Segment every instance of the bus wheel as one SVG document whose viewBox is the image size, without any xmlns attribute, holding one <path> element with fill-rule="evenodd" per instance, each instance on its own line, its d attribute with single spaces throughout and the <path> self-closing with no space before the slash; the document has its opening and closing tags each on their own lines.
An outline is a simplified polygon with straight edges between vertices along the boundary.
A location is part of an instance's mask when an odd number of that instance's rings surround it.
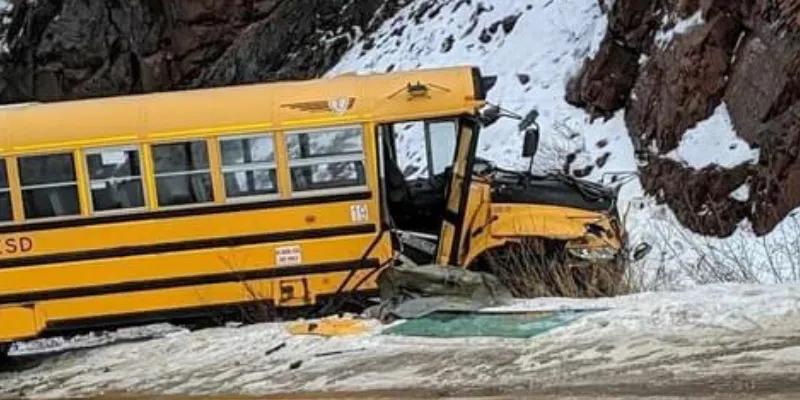
<svg viewBox="0 0 800 400">
<path fill-rule="evenodd" d="M 605 267 L 591 266 L 576 266 L 569 262 L 565 250 L 565 243 L 561 241 L 538 239 L 526 239 L 521 242 L 490 250 L 477 261 L 474 269 L 493 274 L 508 288 L 515 297 L 522 298 L 549 297 L 599 297 L 615 295 L 622 275 L 602 273 Z"/>
</svg>

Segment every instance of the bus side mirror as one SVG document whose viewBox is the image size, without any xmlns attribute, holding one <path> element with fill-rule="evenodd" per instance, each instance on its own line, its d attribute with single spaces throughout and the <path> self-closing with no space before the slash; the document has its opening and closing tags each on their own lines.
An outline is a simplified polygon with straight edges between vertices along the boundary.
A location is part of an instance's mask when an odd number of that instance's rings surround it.
<svg viewBox="0 0 800 400">
<path fill-rule="evenodd" d="M 529 126 L 525 130 L 523 143 L 522 156 L 526 158 L 533 157 L 536 153 L 538 149 L 539 141 L 540 137 L 539 133 L 539 129 L 537 125 Z"/>
</svg>

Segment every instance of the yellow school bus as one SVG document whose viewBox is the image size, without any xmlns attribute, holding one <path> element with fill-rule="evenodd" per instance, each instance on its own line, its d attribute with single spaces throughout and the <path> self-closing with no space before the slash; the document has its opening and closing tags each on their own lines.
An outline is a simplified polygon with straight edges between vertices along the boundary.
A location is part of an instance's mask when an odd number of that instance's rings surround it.
<svg viewBox="0 0 800 400">
<path fill-rule="evenodd" d="M 415 260 L 468 267 L 491 249 L 497 249 L 523 237 L 555 237 L 586 253 L 589 248 L 622 255 L 624 239 L 608 196 L 567 205 L 530 195 L 532 189 L 554 190 L 549 184 L 518 185 L 474 172 L 480 163 L 474 157 L 488 82 L 476 68 L 467 66 L 369 75 L 344 75 L 332 78 L 37 104 L 21 104 L 0 108 L 0 348 L 14 341 L 126 324 L 178 319 L 264 304 L 277 310 L 318 305 L 343 293 L 374 291 L 377 272 L 394 261 L 396 252 L 416 246 Z M 420 155 L 402 154 L 397 143 L 419 136 Z M 425 158 L 422 172 L 403 170 L 420 162 L 412 157 Z M 602 232 L 595 238 L 587 236 L 587 226 Z"/>
</svg>

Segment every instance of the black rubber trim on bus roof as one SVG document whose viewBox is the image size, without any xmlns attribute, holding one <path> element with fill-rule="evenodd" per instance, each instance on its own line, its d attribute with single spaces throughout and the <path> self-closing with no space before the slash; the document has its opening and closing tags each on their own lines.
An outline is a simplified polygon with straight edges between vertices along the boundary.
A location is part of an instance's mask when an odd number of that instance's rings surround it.
<svg viewBox="0 0 800 400">
<path fill-rule="evenodd" d="M 51 221 L 31 222 L 18 225 L 0 226 L 0 234 L 7 234 L 69 228 L 74 228 L 87 226 L 164 219 L 222 214 L 296 206 L 317 205 L 338 202 L 368 200 L 372 198 L 372 192 L 358 192 L 352 193 L 314 197 L 246 203 L 239 203 L 159 211 L 130 214 L 112 215 Z"/>
<path fill-rule="evenodd" d="M 4 295 L 0 295 L 0 304 L 32 303 L 37 302 L 137 292 L 169 289 L 193 286 L 240 282 L 254 280 L 290 277 L 349 271 L 361 261 L 358 260 L 350 260 L 341 262 L 285 267 L 275 267 L 266 269 L 232 272 L 194 276 L 149 280 L 134 281 L 102 285 L 31 292 Z M 380 267 L 379 259 L 368 259 L 360 269 L 374 269 Z"/>
<path fill-rule="evenodd" d="M 478 67 L 472 67 L 471 69 L 474 97 L 477 100 L 485 100 L 486 98 L 487 92 L 481 72 Z"/>
<path fill-rule="evenodd" d="M 5 259 L 0 261 L 0 270 L 13 268 L 42 266 L 53 264 L 135 256 L 160 254 L 167 253 L 249 245 L 298 240 L 315 239 L 349 235 L 372 233 L 377 231 L 375 223 L 358 225 L 295 231 L 215 238 L 169 243 L 162 243 L 73 252 Z"/>
</svg>

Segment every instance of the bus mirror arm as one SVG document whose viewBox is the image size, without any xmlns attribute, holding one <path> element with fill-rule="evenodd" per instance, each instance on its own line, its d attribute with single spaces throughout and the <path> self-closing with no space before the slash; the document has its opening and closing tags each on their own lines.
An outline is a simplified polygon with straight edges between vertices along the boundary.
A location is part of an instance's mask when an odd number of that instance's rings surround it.
<svg viewBox="0 0 800 400">
<path fill-rule="evenodd" d="M 523 120 L 523 117 L 513 112 L 496 105 L 487 102 L 486 107 L 478 113 L 477 120 L 483 128 L 487 127 L 493 124 L 503 117 L 507 117 L 518 120 Z"/>
<path fill-rule="evenodd" d="M 538 150 L 540 138 L 540 130 L 537 121 L 539 114 L 538 110 L 534 108 L 524 117 L 504 109 L 497 105 L 487 103 L 487 107 L 480 112 L 476 118 L 482 127 L 486 127 L 491 125 L 503 117 L 509 117 L 520 121 L 518 125 L 519 131 L 524 133 L 522 156 L 526 158 L 531 158 L 529 170 L 533 167 L 533 158 Z"/>
</svg>

